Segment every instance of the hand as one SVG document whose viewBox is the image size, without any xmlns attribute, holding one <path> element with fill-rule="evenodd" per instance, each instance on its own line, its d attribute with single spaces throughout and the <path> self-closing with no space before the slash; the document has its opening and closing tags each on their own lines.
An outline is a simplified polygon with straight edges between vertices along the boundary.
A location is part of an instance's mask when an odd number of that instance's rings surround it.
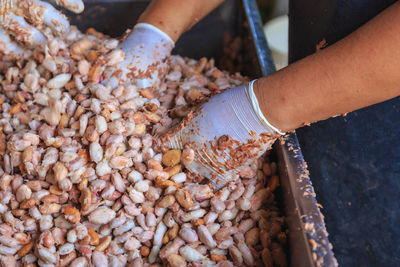
<svg viewBox="0 0 400 267">
<path fill-rule="evenodd" d="M 57 35 L 66 32 L 69 28 L 69 23 L 66 17 L 54 8 L 51 4 L 38 0 L 8 0 L 8 4 L 4 7 L 4 16 L 0 16 L 0 51 L 6 54 L 9 54 L 17 56 L 22 56 L 24 52 L 24 48 L 19 44 L 27 45 L 28 47 L 32 47 L 46 44 L 46 38 L 40 30 L 45 26 L 48 26 Z M 82 0 L 52 0 L 57 4 L 77 13 L 83 12 L 84 6 Z M 20 43 L 16 43 L 13 39 L 14 39 Z"/>
<path fill-rule="evenodd" d="M 109 87 L 114 88 L 120 83 L 136 83 L 139 89 L 150 87 L 155 87 L 159 86 L 161 79 L 165 76 L 167 69 L 167 60 L 174 46 L 174 43 L 168 35 L 151 24 L 145 23 L 139 23 L 134 28 L 122 45 L 122 49 L 125 54 L 125 60 L 106 69 L 104 84 L 108 85 Z"/>
<path fill-rule="evenodd" d="M 272 145 L 278 136 L 283 134 L 269 123 L 261 113 L 257 99 L 253 91 L 253 81 L 245 85 L 242 85 L 214 96 L 206 103 L 191 117 L 190 115 L 176 128 L 180 130 L 174 133 L 174 130 L 161 138 L 161 141 L 166 143 L 171 149 L 183 149 L 185 145 L 191 147 L 194 151 L 194 160 L 185 167 L 191 172 L 200 174 L 212 181 L 213 185 L 217 188 L 222 186 L 234 178 L 235 175 L 239 175 L 244 166 L 252 160 L 261 156 L 266 150 L 270 149 Z"/>
</svg>

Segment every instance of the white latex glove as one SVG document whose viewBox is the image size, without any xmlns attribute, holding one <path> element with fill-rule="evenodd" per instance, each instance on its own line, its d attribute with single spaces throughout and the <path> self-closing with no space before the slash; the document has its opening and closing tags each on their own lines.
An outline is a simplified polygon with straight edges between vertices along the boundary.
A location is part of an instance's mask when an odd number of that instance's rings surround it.
<svg viewBox="0 0 400 267">
<path fill-rule="evenodd" d="M 11 5 L 7 10 L 4 16 L 0 16 L 0 51 L 6 54 L 13 54 L 16 56 L 21 56 L 24 50 L 23 45 L 26 45 L 32 47 L 46 44 L 46 38 L 39 29 L 43 27 L 43 25 L 50 27 L 54 33 L 61 34 L 67 31 L 69 27 L 69 23 L 66 17 L 54 8 L 51 4 L 38 0 L 9 0 Z M 57 4 L 66 8 L 76 13 L 82 12 L 84 8 L 83 0 L 52 0 Z M 15 39 L 18 43 L 14 41 Z"/>
<path fill-rule="evenodd" d="M 105 70 L 105 78 L 104 83 L 114 89 L 119 83 L 123 84 L 125 83 L 136 84 L 139 89 L 149 87 L 158 87 L 161 79 L 165 76 L 167 69 L 167 60 L 174 46 L 174 43 L 168 35 L 153 25 L 146 23 L 138 23 L 133 30 L 122 44 L 122 49 L 125 54 L 125 58 L 122 62 L 110 67 Z"/>
<path fill-rule="evenodd" d="M 214 96 L 197 111 L 189 122 L 187 126 L 180 130 L 175 134 L 168 138 L 168 134 L 160 139 L 165 141 L 170 148 L 177 149 L 183 149 L 185 145 L 189 144 L 195 153 L 194 160 L 185 168 L 194 173 L 198 173 L 211 180 L 213 185 L 218 188 L 230 181 L 234 176 L 239 174 L 244 165 L 261 156 L 266 150 L 270 149 L 276 138 L 283 134 L 266 120 L 261 111 L 256 97 L 253 91 L 253 85 L 254 81 L 247 84 L 239 86 Z M 228 135 L 231 139 L 231 150 L 228 148 L 230 144 L 222 142 L 227 140 Z M 221 150 L 224 146 L 229 149 Z M 182 127 L 182 124 L 178 128 Z"/>
</svg>

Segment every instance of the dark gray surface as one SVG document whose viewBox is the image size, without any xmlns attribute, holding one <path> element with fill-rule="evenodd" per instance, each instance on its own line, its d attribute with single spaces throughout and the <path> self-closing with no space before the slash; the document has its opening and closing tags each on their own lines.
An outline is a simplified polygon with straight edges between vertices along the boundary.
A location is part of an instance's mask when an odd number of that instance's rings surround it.
<svg viewBox="0 0 400 267">
<path fill-rule="evenodd" d="M 318 200 L 324 207 L 323 212 L 334 251 L 340 266 L 400 266 L 400 247 L 398 243 L 400 236 L 400 116 L 400 97 L 396 99 L 354 112 L 344 117 L 333 118 L 298 130 L 297 132 L 305 159 L 308 163 Z M 329 45 L 353 31 L 393 2 L 385 0 L 292 0 L 290 7 L 290 57 L 292 62 L 316 51 L 314 46 L 325 38 Z M 380 40 L 371 40 L 372 43 Z"/>
</svg>

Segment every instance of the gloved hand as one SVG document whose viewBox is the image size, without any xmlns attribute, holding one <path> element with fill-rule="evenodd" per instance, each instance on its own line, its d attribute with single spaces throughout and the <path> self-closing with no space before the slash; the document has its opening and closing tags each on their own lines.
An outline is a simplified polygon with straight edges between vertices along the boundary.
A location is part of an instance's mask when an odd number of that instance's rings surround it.
<svg viewBox="0 0 400 267">
<path fill-rule="evenodd" d="M 54 8 L 51 4 L 38 0 L 6 0 L 9 2 L 1 7 L 1 11 L 6 13 L 0 17 L 0 51 L 6 54 L 13 54 L 16 56 L 21 56 L 24 50 L 20 43 L 32 47 L 46 44 L 46 38 L 40 30 L 45 25 L 51 28 L 54 33 L 59 34 L 66 32 L 69 27 L 69 23 L 66 17 Z M 82 0 L 52 0 L 57 4 L 77 13 L 83 12 L 84 6 Z M 13 40 L 10 35 L 15 39 L 18 43 Z"/>
<path fill-rule="evenodd" d="M 161 138 L 161 141 L 166 143 L 171 149 L 183 149 L 185 145 L 189 145 L 193 149 L 195 154 L 194 159 L 186 168 L 193 173 L 198 173 L 211 180 L 213 185 L 218 188 L 230 181 L 234 176 L 239 174 L 245 164 L 261 156 L 266 150 L 270 149 L 276 138 L 284 134 L 269 123 L 261 112 L 257 99 L 253 91 L 253 81 L 247 84 L 239 86 L 214 96 L 197 111 L 194 114 L 193 118 L 186 118 L 176 129 L 181 129 L 174 134 L 174 130 Z"/>
<path fill-rule="evenodd" d="M 138 23 L 133 30 L 122 44 L 122 49 L 125 54 L 125 60 L 115 65 L 108 67 L 105 71 L 104 78 L 105 76 L 104 84 L 114 89 L 119 84 L 129 83 L 132 84 L 136 83 L 139 89 L 150 87 L 155 87 L 159 86 L 161 78 L 166 75 L 167 67 L 167 60 L 174 46 L 174 43 L 168 35 L 153 25 L 146 23 Z"/>
</svg>

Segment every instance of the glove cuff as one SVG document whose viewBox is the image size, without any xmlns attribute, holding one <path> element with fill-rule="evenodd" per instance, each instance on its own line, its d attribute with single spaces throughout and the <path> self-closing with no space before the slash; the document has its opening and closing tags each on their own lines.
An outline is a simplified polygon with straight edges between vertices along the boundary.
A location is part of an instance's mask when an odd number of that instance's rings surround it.
<svg viewBox="0 0 400 267">
<path fill-rule="evenodd" d="M 150 30 L 155 32 L 161 36 L 174 47 L 175 43 L 174 42 L 169 35 L 164 32 L 158 28 L 151 24 L 143 22 L 136 24 L 133 29 L 141 29 L 139 28 Z"/>
<path fill-rule="evenodd" d="M 280 135 L 284 135 L 285 133 L 281 131 L 276 127 L 271 124 L 265 117 L 262 112 L 260 108 L 259 103 L 255 94 L 254 91 L 253 87 L 254 83 L 257 79 L 252 81 L 246 86 L 249 99 L 255 113 L 262 123 L 269 128 L 274 132 Z"/>
</svg>

